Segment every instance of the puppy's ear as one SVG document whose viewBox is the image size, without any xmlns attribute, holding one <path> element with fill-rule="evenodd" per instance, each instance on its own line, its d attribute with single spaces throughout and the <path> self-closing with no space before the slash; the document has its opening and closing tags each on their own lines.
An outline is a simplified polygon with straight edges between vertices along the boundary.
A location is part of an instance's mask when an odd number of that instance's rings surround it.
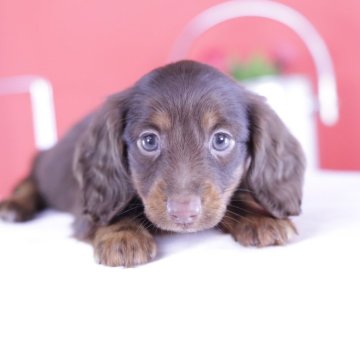
<svg viewBox="0 0 360 360">
<path fill-rule="evenodd" d="M 81 189 L 83 212 L 91 216 L 92 220 L 98 223 L 106 224 L 128 204 L 134 194 L 127 168 L 126 151 L 122 138 L 125 125 L 125 119 L 131 90 L 128 90 L 111 96 L 94 116 L 89 127 L 82 137 L 75 152 L 74 167 L 74 172 Z"/>
<path fill-rule="evenodd" d="M 279 218 L 283 218 L 292 215 L 298 215 L 301 210 L 302 191 L 305 166 L 305 159 L 300 145 L 297 140 L 293 137 L 274 111 L 267 105 L 264 98 L 249 92 L 247 94 L 247 104 L 250 132 L 250 152 L 251 160 L 246 179 L 247 185 L 253 193 L 257 201 L 272 215 Z"/>
</svg>

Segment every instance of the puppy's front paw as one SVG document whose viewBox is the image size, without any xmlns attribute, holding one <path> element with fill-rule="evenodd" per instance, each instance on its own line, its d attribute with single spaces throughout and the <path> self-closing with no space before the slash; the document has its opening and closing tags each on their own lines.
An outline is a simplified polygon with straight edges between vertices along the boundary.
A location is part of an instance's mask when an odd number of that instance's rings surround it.
<svg viewBox="0 0 360 360">
<path fill-rule="evenodd" d="M 28 209 L 22 203 L 12 199 L 8 199 L 1 202 L 0 203 L 0 219 L 9 222 L 22 222 L 28 220 L 33 216 L 32 212 Z"/>
<path fill-rule="evenodd" d="M 109 266 L 118 266 L 131 267 L 149 262 L 156 256 L 156 244 L 152 236 L 144 229 L 139 229 L 135 230 L 131 229 L 123 229 L 115 231 L 112 227 L 109 227 L 98 230 L 95 237 L 94 248 L 95 257 L 98 263 Z"/>
<path fill-rule="evenodd" d="M 295 226 L 289 219 L 275 219 L 270 217 L 266 217 L 246 216 L 248 217 L 240 218 L 237 222 L 233 222 L 228 230 L 238 242 L 245 246 L 253 246 L 262 247 L 274 245 L 283 245 L 293 236 L 297 233 Z"/>
</svg>

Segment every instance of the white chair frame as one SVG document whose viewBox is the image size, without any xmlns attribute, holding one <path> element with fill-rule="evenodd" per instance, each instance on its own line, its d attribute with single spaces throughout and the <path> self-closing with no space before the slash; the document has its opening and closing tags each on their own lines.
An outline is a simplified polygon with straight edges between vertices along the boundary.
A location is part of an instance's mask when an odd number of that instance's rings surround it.
<svg viewBox="0 0 360 360">
<path fill-rule="evenodd" d="M 30 98 L 32 115 L 33 127 L 35 143 L 36 149 L 43 150 L 50 148 L 56 143 L 57 139 L 56 121 L 52 87 L 50 82 L 45 78 L 37 76 L 15 76 L 17 77 L 0 78 L 0 95 L 29 94 Z"/>
<path fill-rule="evenodd" d="M 260 0 L 241 0 L 224 2 L 209 8 L 198 15 L 187 24 L 175 43 L 171 52 L 169 59 L 171 62 L 186 58 L 189 51 L 195 40 L 204 33 L 215 26 L 230 20 L 246 17 L 255 17 L 273 20 L 284 24 L 297 34 L 307 47 L 311 55 L 315 65 L 317 73 L 318 81 L 317 109 L 319 112 L 321 120 L 325 125 L 334 125 L 338 120 L 339 113 L 337 89 L 335 73 L 333 63 L 329 51 L 325 42 L 316 29 L 307 18 L 289 6 L 274 1 Z"/>
</svg>

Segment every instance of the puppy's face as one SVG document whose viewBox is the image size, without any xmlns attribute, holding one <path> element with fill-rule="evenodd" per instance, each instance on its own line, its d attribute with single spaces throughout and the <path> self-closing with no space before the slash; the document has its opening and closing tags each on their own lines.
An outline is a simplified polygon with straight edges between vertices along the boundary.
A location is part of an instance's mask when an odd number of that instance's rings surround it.
<svg viewBox="0 0 360 360">
<path fill-rule="evenodd" d="M 221 221 L 227 209 L 227 217 L 239 215 L 226 208 L 238 186 L 249 195 L 246 201 L 256 204 L 256 208 L 275 218 L 282 218 L 300 214 L 305 160 L 299 143 L 290 133 L 273 110 L 267 105 L 264 99 L 247 91 L 225 75 L 206 65 L 189 61 L 183 61 L 154 70 L 145 76 L 131 88 L 110 97 L 93 117 L 76 149 L 74 163 L 74 173 L 82 193 L 82 211 L 95 224 L 108 225 L 117 217 L 132 210 L 131 202 L 135 195 L 141 198 L 148 218 L 159 228 L 172 231 L 185 232 L 195 231 L 212 227 Z"/>
<path fill-rule="evenodd" d="M 185 61 L 181 66 L 161 68 L 144 77 L 134 87 L 126 116 L 124 139 L 126 144 L 129 169 L 134 188 L 144 204 L 145 212 L 150 221 L 161 229 L 179 232 L 190 232 L 210 228 L 218 224 L 223 217 L 231 197 L 239 184 L 245 170 L 248 154 L 249 129 L 245 101 L 241 102 L 242 90 L 235 82 L 210 67 L 189 65 Z"/>
</svg>

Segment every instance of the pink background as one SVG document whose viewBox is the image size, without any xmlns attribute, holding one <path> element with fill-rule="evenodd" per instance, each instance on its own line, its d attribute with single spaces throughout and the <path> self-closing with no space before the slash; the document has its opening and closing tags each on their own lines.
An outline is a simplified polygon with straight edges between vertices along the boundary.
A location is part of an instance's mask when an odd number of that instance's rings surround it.
<svg viewBox="0 0 360 360">
<path fill-rule="evenodd" d="M 214 0 L 154 0 L 150 1 L 128 0 L 31 0 L 0 0 L 0 77 L 32 74 L 44 76 L 50 80 L 54 88 L 57 122 L 59 134 L 63 134 L 72 124 L 99 104 L 108 94 L 129 86 L 147 71 L 166 62 L 173 43 L 187 22 L 204 9 L 221 1 Z M 334 61 L 337 76 L 340 101 L 340 121 L 335 127 L 328 127 L 318 124 L 321 164 L 322 168 L 360 170 L 360 66 L 360 48 L 357 43 L 360 36 L 360 2 L 356 0 L 282 0 L 306 16 L 316 27 L 327 43 Z M 210 31 L 196 43 L 191 55 L 198 59 L 205 60 L 225 52 L 245 56 L 259 49 L 266 49 L 270 52 L 284 51 L 290 59 L 287 72 L 307 73 L 315 80 L 314 68 L 309 55 L 301 41 L 285 27 L 269 21 L 247 19 L 228 23 Z M 33 139 L 31 133 L 29 98 L 24 95 L 0 96 L 0 196 L 8 192 L 15 180 L 24 174 L 34 151 Z"/>
</svg>

